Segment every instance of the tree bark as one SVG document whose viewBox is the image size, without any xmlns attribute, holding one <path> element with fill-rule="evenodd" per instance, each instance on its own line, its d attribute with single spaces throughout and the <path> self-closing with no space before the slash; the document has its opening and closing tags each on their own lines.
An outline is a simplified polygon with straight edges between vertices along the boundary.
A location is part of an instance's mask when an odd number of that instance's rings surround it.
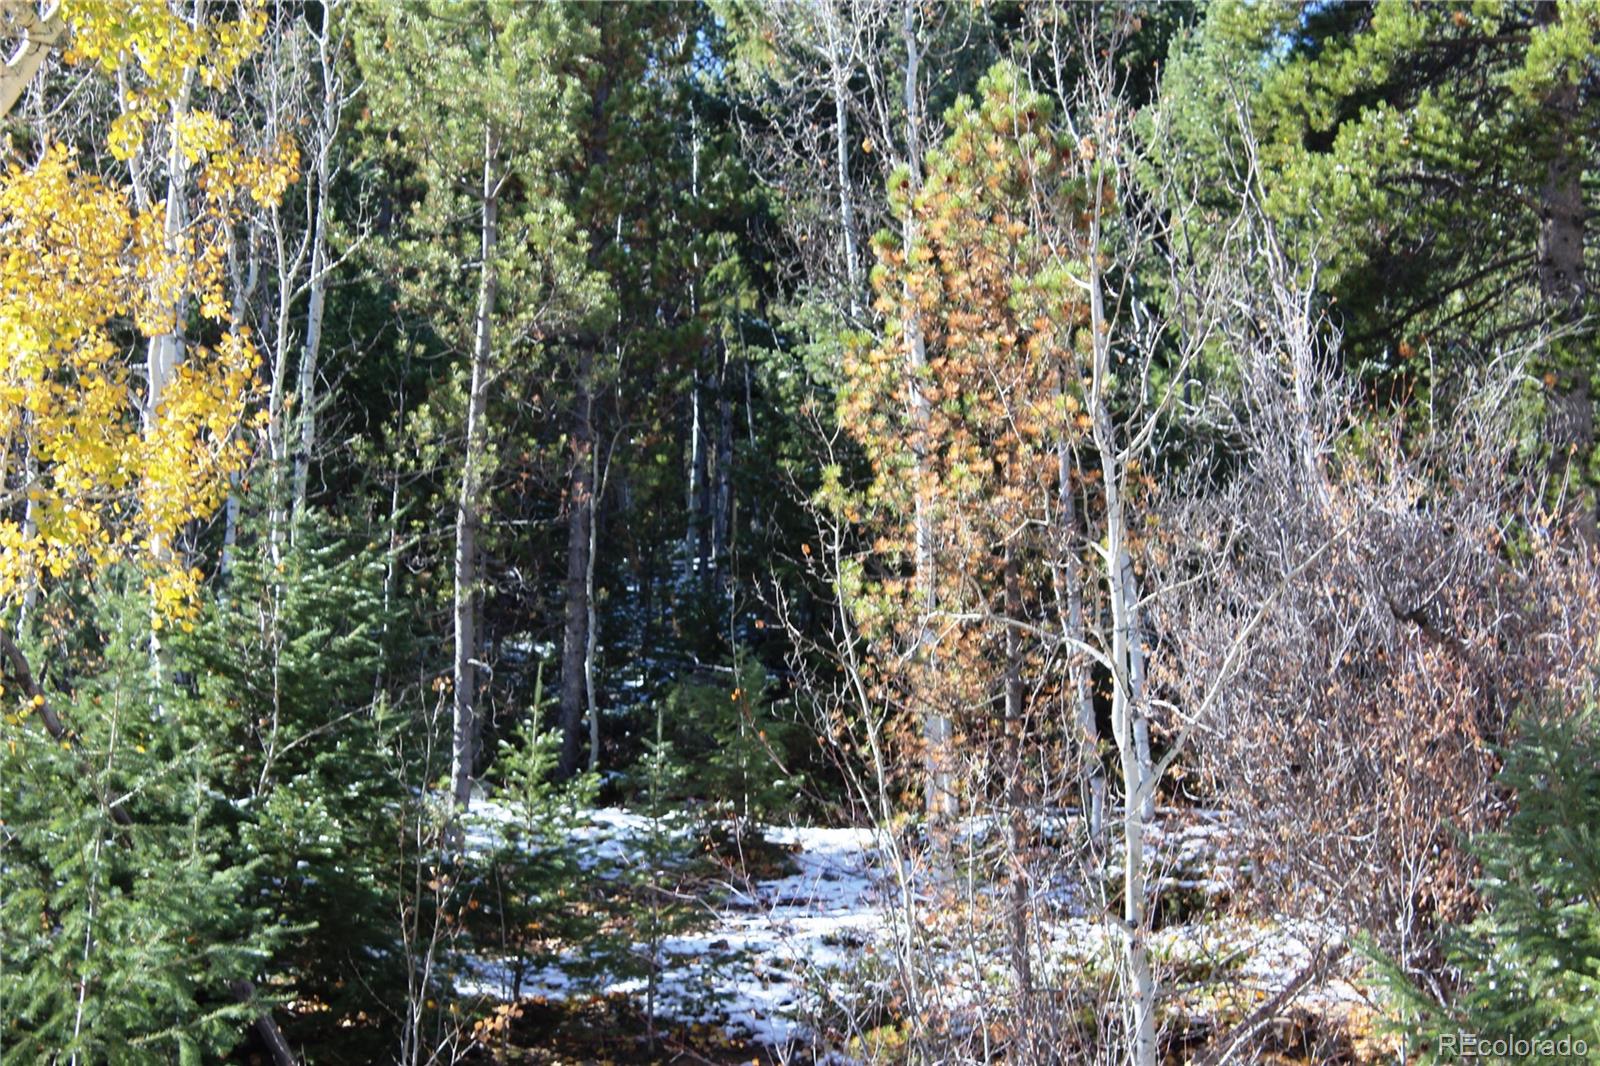
<svg viewBox="0 0 1600 1066">
<path fill-rule="evenodd" d="M 1539 202 L 1540 225 L 1537 243 L 1537 266 L 1541 294 L 1554 330 L 1577 329 L 1588 299 L 1584 246 L 1586 213 L 1582 188 L 1583 160 L 1574 155 L 1581 105 L 1580 86 L 1562 75 L 1543 101 L 1545 135 L 1550 138 Z M 1552 394 L 1549 430 L 1554 472 L 1565 485 L 1569 500 L 1575 498 L 1574 521 L 1577 532 L 1589 545 L 1599 542 L 1595 501 L 1588 499 L 1594 487 L 1584 484 L 1584 468 L 1595 446 L 1594 403 L 1591 388 L 1591 359 L 1575 358 L 1559 372 L 1558 390 Z M 1561 19 L 1560 6 L 1553 0 L 1542 0 L 1536 10 L 1535 21 L 1548 27 Z M 1555 346 L 1558 353 L 1571 349 L 1573 338 L 1560 335 Z"/>
<path fill-rule="evenodd" d="M 340 84 L 336 78 L 334 61 L 329 48 L 327 23 L 317 41 L 322 74 L 323 98 L 315 161 L 317 186 L 308 285 L 309 289 L 306 334 L 299 367 L 296 396 L 298 407 L 298 444 L 293 458 L 292 517 L 297 520 L 305 512 L 310 461 L 316 439 L 316 378 L 326 303 L 329 256 L 327 244 L 327 223 L 332 172 L 332 143 L 338 126 Z"/>
<path fill-rule="evenodd" d="M 730 577 L 728 573 L 733 492 L 732 470 L 733 462 L 733 421 L 732 400 L 729 389 L 729 363 L 726 341 L 721 344 L 717 380 L 717 420 L 715 449 L 713 454 L 714 480 L 711 514 L 711 555 L 713 588 L 719 596 L 725 595 Z"/>
<path fill-rule="evenodd" d="M 487 432 L 486 417 L 487 386 L 492 355 L 492 328 L 498 292 L 498 275 L 495 263 L 498 240 L 498 177 L 495 167 L 499 146 L 492 130 L 486 128 L 481 198 L 481 270 L 469 391 L 467 429 L 456 515 L 453 605 L 454 633 L 453 685 L 452 795 L 459 811 L 469 807 L 480 729 L 477 714 L 477 612 L 478 548 L 484 455 Z"/>
<path fill-rule="evenodd" d="M 1010 913 L 1012 965 L 1016 986 L 1019 1036 L 1025 1061 L 1031 1058 L 1030 1027 L 1033 986 L 1029 937 L 1028 838 L 1025 733 L 1021 634 L 1015 625 L 1006 624 L 1004 634 L 1006 667 L 1004 700 L 1005 708 L 1005 742 L 1008 749 L 1007 767 L 1008 849 L 1010 853 Z M 1009 547 L 1005 559 L 1004 588 L 1006 621 L 1023 622 L 1019 567 Z"/>
<path fill-rule="evenodd" d="M 1110 324 L 1105 310 L 1104 285 L 1098 252 L 1102 238 L 1097 207 L 1104 202 L 1104 190 L 1098 190 L 1091 211 L 1088 264 L 1093 366 L 1089 400 L 1094 445 L 1099 458 L 1106 530 L 1106 548 L 1101 556 L 1111 613 L 1112 721 L 1123 787 L 1124 969 L 1131 992 L 1129 1007 L 1130 1058 L 1133 1066 L 1156 1066 L 1156 987 L 1149 958 L 1147 912 L 1147 873 L 1144 849 L 1146 811 L 1153 803 L 1153 768 L 1150 757 L 1144 695 L 1142 651 L 1137 647 L 1137 590 L 1132 587 L 1133 571 L 1128 559 L 1126 522 L 1122 490 L 1127 460 L 1120 452 L 1110 412 Z"/>
<path fill-rule="evenodd" d="M 1057 560 L 1053 570 L 1059 614 L 1069 649 L 1080 647 L 1085 643 L 1083 585 L 1077 566 L 1079 538 L 1076 503 L 1071 483 L 1071 450 L 1064 430 L 1057 442 Z M 1099 841 L 1103 835 L 1106 788 L 1106 781 L 1100 754 L 1100 741 L 1088 666 L 1076 652 L 1068 671 L 1083 765 L 1084 813 L 1091 840 Z M 1062 394 L 1067 390 L 1063 374 Z"/>
<path fill-rule="evenodd" d="M 591 509 L 587 556 L 585 562 L 585 592 L 586 624 L 583 675 L 584 687 L 587 700 L 586 709 L 589 725 L 589 749 L 588 767 L 591 772 L 598 770 L 601 745 L 601 729 L 595 680 L 595 667 L 598 627 L 594 581 L 596 563 L 598 524 L 597 517 Z M 598 448 L 591 448 L 590 484 L 597 487 L 601 485 Z"/>
<path fill-rule="evenodd" d="M 931 670 L 935 637 L 931 618 L 937 607 L 936 567 L 931 509 L 926 482 L 927 438 L 930 408 L 921 382 L 927 366 L 926 347 L 914 296 L 907 282 L 902 291 L 906 345 L 906 383 L 916 467 L 914 497 L 914 564 L 917 619 L 917 645 L 914 658 Z M 922 117 L 920 86 L 920 54 L 915 3 L 909 0 L 903 5 L 902 38 L 906 53 L 903 88 L 906 117 L 905 133 L 908 176 L 907 205 L 902 220 L 902 244 L 909 251 L 918 239 L 914 202 L 922 187 Z M 949 718 L 930 705 L 922 708 L 925 786 L 925 814 L 936 821 L 955 817 L 957 810 L 951 763 L 952 728 Z"/>
<path fill-rule="evenodd" d="M 588 643 L 589 598 L 589 570 L 593 544 L 594 498 L 593 351 L 585 346 L 577 365 L 571 488 L 568 501 L 568 563 L 564 625 L 560 711 L 562 740 L 559 768 L 562 776 L 570 776 L 579 770 L 583 718 L 587 702 L 585 677 Z"/>
<path fill-rule="evenodd" d="M 828 55 L 831 97 L 834 113 L 835 164 L 838 187 L 839 209 L 848 288 L 848 306 L 852 320 L 861 318 L 863 289 L 857 246 L 855 209 L 849 170 L 848 82 L 850 74 L 845 53 L 843 17 L 833 2 L 829 0 L 824 11 Z"/>
<path fill-rule="evenodd" d="M 66 23 L 60 16 L 60 3 L 53 5 L 48 14 L 41 15 L 34 0 L 5 0 L 0 5 L 0 29 L 8 35 L 16 34 L 19 38 L 10 54 L 0 58 L 0 120 L 7 115 L 25 90 L 52 49 L 64 47 L 68 36 Z"/>
<path fill-rule="evenodd" d="M 269 1051 L 275 1066 L 294 1066 L 298 1061 L 291 1048 L 285 1035 L 269 1011 L 264 1010 L 255 1017 L 253 1027 Z M 245 979 L 233 983 L 229 990 L 240 1004 L 249 1004 L 254 1000 L 256 992 L 254 983 Z"/>
</svg>

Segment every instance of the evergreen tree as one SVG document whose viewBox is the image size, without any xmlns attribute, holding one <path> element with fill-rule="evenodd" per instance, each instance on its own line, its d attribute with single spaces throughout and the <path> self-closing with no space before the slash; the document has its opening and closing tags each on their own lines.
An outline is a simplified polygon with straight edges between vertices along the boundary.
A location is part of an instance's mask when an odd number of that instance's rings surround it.
<svg viewBox="0 0 1600 1066">
<path fill-rule="evenodd" d="M 218 800 L 237 754 L 183 715 L 151 713 L 178 693 L 153 691 L 147 650 L 149 599 L 137 594 L 108 596 L 77 631 L 51 695 L 75 729 L 60 742 L 27 722 L 39 706 L 26 698 L 11 703 L 0 748 L 0 780 L 5 781 L 3 857 L 0 861 L 0 947 L 7 979 L 0 981 L 0 1059 L 7 1063 L 76 1060 L 115 1063 L 196 1063 L 217 1058 L 237 1044 L 262 1007 L 249 990 L 272 968 L 272 957 L 293 931 L 277 923 L 259 887 L 265 861 L 240 857 L 234 847 L 229 804 Z M 96 796 L 118 798 L 133 814 L 119 822 Z M 97 780 L 93 793 L 61 785 L 87 773 Z"/>
<path fill-rule="evenodd" d="M 395 823 L 421 781 L 407 780 L 396 753 L 406 737 L 419 731 L 409 697 L 379 688 L 383 666 L 407 656 L 409 641 L 395 607 L 384 604 L 382 555 L 336 530 L 315 509 L 302 515 L 294 542 L 273 550 L 265 504 L 241 525 L 245 534 L 227 578 L 191 634 L 173 643 L 174 664 L 191 682 L 169 698 L 169 711 L 197 750 L 213 752 L 220 768 L 211 784 L 217 822 L 230 831 L 222 855 L 228 868 L 248 870 L 247 897 L 281 933 L 270 963 L 278 986 L 329 1010 L 306 1015 L 295 1036 L 318 1043 L 331 1040 L 338 1025 L 397 998 L 403 985 L 389 904 L 401 871 Z"/>
<path fill-rule="evenodd" d="M 1485 1053 L 1506 1061 L 1537 1063 L 1571 1057 L 1573 1061 L 1600 1050 L 1600 839 L 1600 746 L 1593 709 L 1574 718 L 1535 722 L 1507 753 L 1499 784 L 1515 793 L 1517 808 L 1502 829 L 1474 840 L 1473 849 L 1482 863 L 1483 915 L 1446 935 L 1446 959 L 1461 983 L 1448 1002 L 1438 1002 L 1412 983 L 1395 963 L 1379 957 L 1380 970 L 1395 1005 L 1399 1027 L 1425 1062 L 1470 1061 Z M 1464 1033 L 1485 1041 L 1525 1041 L 1507 1054 L 1486 1050 L 1475 1053 L 1461 1042 Z"/>
<path fill-rule="evenodd" d="M 487 520 L 487 485 L 496 462 L 490 397 L 510 369 L 528 370 L 541 338 L 554 327 L 592 315 L 601 300 L 585 264 L 585 239 L 556 190 L 556 172 L 577 145 L 567 127 L 576 83 L 561 70 L 584 32 L 567 8 L 484 2 L 465 9 L 448 4 L 377 8 L 356 36 L 374 114 L 403 179 L 415 185 L 415 200 L 390 260 L 403 270 L 402 297 L 426 313 L 434 334 L 450 351 L 466 357 L 451 385 L 465 426 L 455 492 L 452 695 L 454 715 L 452 794 L 458 806 L 466 807 L 479 762 L 482 562 L 481 532 Z M 458 278 L 471 275 L 475 296 L 464 301 Z"/>
<path fill-rule="evenodd" d="M 1163 79 L 1162 95 L 1174 118 L 1173 151 L 1161 166 L 1210 190 L 1217 207 L 1245 158 L 1238 148 L 1242 119 L 1259 143 L 1266 204 L 1301 262 L 1314 264 L 1343 334 L 1346 358 L 1386 404 L 1448 398 L 1453 367 L 1546 337 L 1551 342 L 1539 366 L 1550 431 L 1542 444 L 1558 477 L 1571 473 L 1568 495 L 1590 492 L 1578 524 L 1593 536 L 1595 345 L 1585 324 L 1592 298 L 1585 250 L 1590 182 L 1586 181 L 1600 108 L 1592 71 L 1600 49 L 1600 12 L 1584 3 L 1416 4 L 1382 1 L 1318 5 L 1220 3 L 1211 7 L 1198 31 L 1175 48 Z"/>
</svg>

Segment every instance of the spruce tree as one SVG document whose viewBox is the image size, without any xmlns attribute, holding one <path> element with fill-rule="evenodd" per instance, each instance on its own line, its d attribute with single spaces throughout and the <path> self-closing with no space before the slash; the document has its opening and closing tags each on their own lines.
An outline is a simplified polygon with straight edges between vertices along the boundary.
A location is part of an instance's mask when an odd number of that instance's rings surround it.
<svg viewBox="0 0 1600 1066">
<path fill-rule="evenodd" d="M 1479 918 L 1446 933 L 1446 960 L 1461 982 L 1447 1002 L 1439 1002 L 1410 981 L 1394 962 L 1378 958 L 1380 973 L 1393 998 L 1398 1026 L 1425 1062 L 1469 1061 L 1475 1056 L 1463 1043 L 1464 1034 L 1486 1041 L 1523 1041 L 1506 1047 L 1505 1061 L 1537 1063 L 1572 1058 L 1600 1053 L 1600 743 L 1593 709 L 1573 718 L 1534 723 L 1508 753 L 1498 783 L 1515 794 L 1516 809 L 1503 828 L 1473 842 L 1484 871 L 1479 886 L 1486 907 Z"/>
</svg>

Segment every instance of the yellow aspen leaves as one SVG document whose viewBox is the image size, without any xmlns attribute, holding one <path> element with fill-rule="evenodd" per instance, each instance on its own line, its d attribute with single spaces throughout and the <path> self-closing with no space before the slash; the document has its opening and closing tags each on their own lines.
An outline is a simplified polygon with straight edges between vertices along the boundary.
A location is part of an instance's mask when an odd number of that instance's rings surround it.
<svg viewBox="0 0 1600 1066">
<path fill-rule="evenodd" d="M 138 205 L 131 189 L 83 164 L 72 148 L 51 144 L 31 166 L 12 164 L 0 181 L 0 450 L 5 466 L 5 518 L 0 520 L 0 607 L 14 601 L 32 584 L 133 560 L 146 567 L 157 618 L 182 618 L 190 611 L 200 574 L 158 547 L 172 544 L 185 524 L 214 513 L 248 454 L 243 433 L 256 392 L 258 355 L 247 332 L 228 328 L 225 245 L 243 197 L 274 203 L 298 176 L 299 150 L 285 137 L 265 157 L 242 150 L 229 123 L 190 105 L 196 87 L 223 88 L 259 40 L 266 21 L 259 3 L 229 9 L 230 19 L 179 19 L 166 4 L 121 0 L 68 0 L 63 10 L 72 32 L 67 61 L 116 78 L 123 111 L 108 133 L 106 148 L 123 161 L 164 137 L 167 155 L 188 167 L 183 234 L 168 233 L 166 203 Z M 146 340 L 183 328 L 183 358 L 153 411 L 144 410 L 143 361 Z"/>
</svg>

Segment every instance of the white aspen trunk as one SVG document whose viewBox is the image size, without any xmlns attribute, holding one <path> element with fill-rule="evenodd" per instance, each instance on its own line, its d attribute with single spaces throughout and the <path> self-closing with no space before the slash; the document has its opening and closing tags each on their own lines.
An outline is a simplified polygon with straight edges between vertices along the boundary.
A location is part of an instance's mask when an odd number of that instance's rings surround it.
<svg viewBox="0 0 1600 1066">
<path fill-rule="evenodd" d="M 147 389 L 143 415 L 143 430 L 146 440 L 154 437 L 159 427 L 161 403 L 184 355 L 183 323 L 185 296 L 180 294 L 168 309 L 172 319 L 166 331 L 149 338 L 146 355 Z M 177 128 L 180 120 L 187 110 L 193 79 L 193 70 L 187 73 L 182 90 L 170 109 L 171 130 L 168 151 L 168 176 L 164 218 L 163 240 L 168 254 L 177 257 L 181 246 L 184 224 L 183 204 L 186 186 L 186 161 L 179 143 Z M 152 610 L 149 638 L 151 677 L 159 682 L 163 672 L 159 620 Z M 171 546 L 160 534 L 152 532 L 149 551 L 156 560 L 163 561 L 170 556 Z"/>
<path fill-rule="evenodd" d="M 1057 442 L 1058 484 L 1057 514 L 1059 526 L 1058 561 L 1053 569 L 1058 606 L 1069 648 L 1081 647 L 1085 641 L 1082 581 L 1076 567 L 1077 516 L 1076 503 L 1071 484 L 1071 457 L 1069 445 L 1064 434 Z M 1088 667 L 1080 662 L 1069 670 L 1077 726 L 1084 759 L 1085 815 L 1091 840 L 1103 840 L 1106 790 L 1106 780 L 1100 756 L 1098 728 Z"/>
<path fill-rule="evenodd" d="M 159 409 L 165 393 L 183 357 L 183 328 L 184 301 L 181 297 L 167 309 L 171 316 L 170 329 L 149 338 L 147 345 L 147 391 L 143 414 L 146 435 L 153 434 L 159 423 Z M 176 255 L 181 243 L 184 222 L 183 203 L 185 192 L 186 162 L 177 140 L 176 126 L 187 109 L 189 90 L 187 81 L 179 99 L 172 104 L 171 119 L 174 129 L 168 155 L 168 176 L 165 205 L 163 239 L 169 254 Z"/>
<path fill-rule="evenodd" d="M 0 56 L 0 119 L 4 119 L 22 95 L 52 49 L 64 47 L 68 36 L 66 22 L 60 18 L 61 3 L 53 4 L 46 13 L 41 13 L 34 0 L 5 0 L 0 5 L 0 25 L 9 34 L 17 34 L 20 38 L 9 56 Z"/>
<path fill-rule="evenodd" d="M 732 399 L 729 393 L 729 371 L 726 338 L 721 342 L 716 394 L 717 420 L 715 444 L 713 455 L 713 490 L 711 494 L 711 558 L 713 586 L 719 596 L 726 593 L 730 583 L 729 558 L 733 499 L 733 422 Z"/>
<path fill-rule="evenodd" d="M 1112 718 L 1123 786 L 1124 962 L 1128 1012 L 1129 1062 L 1134 1066 L 1156 1066 L 1156 987 L 1149 957 L 1147 913 L 1147 875 L 1144 841 L 1147 802 L 1153 773 L 1147 742 L 1138 742 L 1144 711 L 1143 692 L 1135 688 L 1135 669 L 1142 683 L 1142 653 L 1134 651 L 1137 638 L 1132 614 L 1139 597 L 1131 586 L 1132 568 L 1127 563 L 1127 535 L 1122 483 L 1126 469 L 1110 414 L 1110 344 L 1099 255 L 1102 234 L 1097 211 L 1090 222 L 1088 263 L 1093 363 L 1089 402 L 1094 442 L 1101 468 L 1106 534 L 1102 559 L 1112 618 L 1111 663 L 1113 678 Z M 1103 190 L 1097 190 L 1096 204 L 1104 202 Z"/>
<path fill-rule="evenodd" d="M 903 329 L 906 339 L 906 377 L 916 461 L 914 503 L 914 559 L 918 617 L 916 659 L 930 670 L 934 638 L 932 617 L 937 608 L 937 581 L 931 509 L 926 487 L 927 431 L 930 409 L 921 383 L 927 364 L 925 340 L 908 281 L 901 294 L 906 311 Z M 906 152 L 909 182 L 906 212 L 902 219 L 902 245 L 909 250 L 918 238 L 914 204 L 922 185 L 921 152 L 922 116 L 919 86 L 921 56 L 917 34 L 915 4 L 908 0 L 903 6 L 902 35 L 906 56 L 902 94 L 906 110 Z M 922 709 L 926 815 L 933 820 L 949 820 L 958 813 L 953 780 L 951 743 L 953 731 L 948 717 L 930 706 Z"/>
<path fill-rule="evenodd" d="M 271 210 L 277 284 L 277 304 L 274 315 L 273 357 L 268 400 L 267 434 L 269 468 L 268 541 L 273 563 L 281 562 L 281 551 L 286 523 L 286 511 L 283 488 L 286 458 L 285 427 L 286 378 L 288 370 L 294 265 L 287 246 L 282 209 L 276 206 Z"/>
<path fill-rule="evenodd" d="M 317 406 L 316 379 L 326 302 L 329 259 L 327 244 L 327 221 L 330 195 L 332 142 L 338 124 L 339 84 L 333 73 L 334 64 L 328 48 L 327 29 L 326 25 L 318 43 L 323 76 L 323 104 L 316 159 L 316 204 L 314 214 L 308 292 L 306 332 L 298 373 L 296 396 L 298 419 L 298 440 L 293 459 L 291 518 L 296 524 L 305 511 L 309 465 L 315 444 Z"/>
<path fill-rule="evenodd" d="M 26 582 L 17 621 L 17 634 L 23 634 L 26 630 L 27 620 L 37 602 L 38 586 L 38 576 L 31 567 L 25 578 Z M 23 536 L 25 541 L 31 541 L 37 534 L 36 499 L 29 492 L 24 511 Z M 38 476 L 37 464 L 30 439 L 24 459 L 24 484 L 30 486 L 34 485 Z"/>
<path fill-rule="evenodd" d="M 1146 712 L 1146 664 L 1140 615 L 1137 579 L 1124 538 L 1118 564 L 1122 574 L 1122 595 L 1124 599 L 1128 633 L 1129 693 L 1133 714 L 1133 734 L 1139 765 L 1149 768 L 1153 766 L 1150 745 L 1149 721 Z M 1141 816 L 1147 821 L 1153 819 L 1155 811 L 1154 790 L 1152 786 L 1141 793 Z"/>
<path fill-rule="evenodd" d="M 235 233 L 228 246 L 229 271 L 232 294 L 230 310 L 230 329 L 237 334 L 248 326 L 248 306 L 259 279 L 259 260 L 253 239 L 246 238 L 248 249 L 242 263 L 239 251 L 239 241 Z M 240 475 L 236 472 L 230 474 L 228 494 L 225 505 L 224 539 L 220 564 L 220 576 L 225 580 L 233 567 L 237 540 L 240 509 Z"/>
<path fill-rule="evenodd" d="M 706 465 L 701 414 L 701 383 L 698 360 L 691 370 L 691 419 L 684 544 L 684 555 L 687 570 L 686 581 L 698 584 L 703 563 L 701 550 L 702 499 Z M 698 203 L 699 191 L 699 160 L 700 142 L 697 112 L 691 110 L 691 198 Z M 700 267 L 700 259 L 697 246 L 691 253 L 692 276 L 689 285 L 690 313 L 697 319 L 699 315 L 698 286 Z"/>
<path fill-rule="evenodd" d="M 848 306 L 852 320 L 861 318 L 863 288 L 856 244 L 856 222 L 852 188 L 849 175 L 848 71 L 843 36 L 842 16 L 831 1 L 826 5 L 824 15 L 827 42 L 831 95 L 834 113 L 836 179 L 838 183 L 839 209 L 848 288 Z"/>
<path fill-rule="evenodd" d="M 229 475 L 229 489 L 224 506 L 224 535 L 218 575 L 225 581 L 231 572 L 236 555 L 240 507 L 239 495 L 240 487 L 240 479 L 237 472 Z"/>
<path fill-rule="evenodd" d="M 698 580 L 699 563 L 698 554 L 701 518 L 699 511 L 702 478 L 701 471 L 704 461 L 702 445 L 702 429 L 700 413 L 700 386 L 698 368 L 694 368 L 691 377 L 691 416 L 684 542 L 684 554 L 687 581 Z"/>
<path fill-rule="evenodd" d="M 477 534 L 480 522 L 482 467 L 486 437 L 486 398 L 492 348 L 492 328 L 498 289 L 498 277 L 495 262 L 498 241 L 496 160 L 499 146 L 491 129 L 485 129 L 483 179 L 481 194 L 481 273 L 469 391 L 467 433 L 457 507 L 454 570 L 454 601 L 453 722 L 451 788 L 457 811 L 465 811 L 470 804 L 472 780 L 478 745 L 477 694 Z"/>
</svg>

